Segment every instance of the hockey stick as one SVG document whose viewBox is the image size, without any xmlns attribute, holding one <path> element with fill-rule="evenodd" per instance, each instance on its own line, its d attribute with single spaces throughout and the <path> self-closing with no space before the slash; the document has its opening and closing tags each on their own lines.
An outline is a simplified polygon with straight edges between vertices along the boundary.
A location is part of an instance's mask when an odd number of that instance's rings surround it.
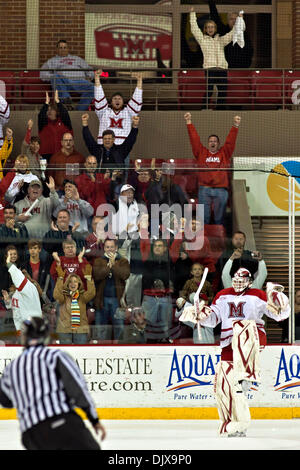
<svg viewBox="0 0 300 470">
<path fill-rule="evenodd" d="M 200 311 L 199 302 L 200 304 L 199 298 L 208 273 L 208 269 L 207 266 L 204 270 L 201 281 L 197 290 L 195 294 L 194 301 L 194 307 L 188 307 L 185 312 L 184 310 L 183 312 L 179 318 L 179 321 L 183 321 L 184 322 L 188 321 L 193 323 L 196 324 L 197 322 L 197 328 L 199 340 L 201 339 L 200 327 L 200 323 L 196 319 Z"/>
<path fill-rule="evenodd" d="M 199 298 L 208 273 L 208 269 L 207 266 L 204 270 L 201 281 L 197 290 L 194 299 L 194 303 L 197 317 L 200 312 L 199 307 Z M 200 327 L 200 323 L 198 320 L 197 325 L 197 329 L 199 340 L 201 339 Z"/>
</svg>

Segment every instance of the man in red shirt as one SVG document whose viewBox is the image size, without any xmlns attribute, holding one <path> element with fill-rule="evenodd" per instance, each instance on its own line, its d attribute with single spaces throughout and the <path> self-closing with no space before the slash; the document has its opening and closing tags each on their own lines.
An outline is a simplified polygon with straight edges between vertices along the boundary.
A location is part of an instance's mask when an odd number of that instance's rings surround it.
<svg viewBox="0 0 300 470">
<path fill-rule="evenodd" d="M 98 166 L 96 157 L 92 155 L 88 155 L 85 160 L 84 167 L 84 172 L 75 178 L 75 182 L 77 186 L 80 198 L 86 201 L 91 204 L 94 209 L 94 216 L 96 213 L 96 211 L 99 205 L 107 203 L 110 195 L 110 186 L 111 180 L 109 171 L 103 174 L 97 171 L 97 166 Z"/>
<path fill-rule="evenodd" d="M 65 179 L 74 180 L 77 175 L 79 175 L 80 171 L 83 167 L 85 162 L 84 156 L 77 151 L 74 146 L 74 142 L 73 135 L 68 132 L 63 135 L 61 143 L 61 150 L 52 155 L 49 162 L 48 169 L 48 175 L 54 178 L 57 190 L 60 190 L 60 195 L 62 194 L 64 187 L 63 183 Z"/>
<path fill-rule="evenodd" d="M 203 146 L 199 136 L 192 122 L 191 113 L 184 114 L 193 154 L 199 164 L 198 181 L 199 186 L 198 193 L 198 204 L 204 204 L 204 224 L 210 224 L 211 220 L 212 206 L 214 215 L 214 223 L 220 225 L 224 223 L 224 217 L 228 199 L 229 177 L 227 168 L 231 167 L 231 158 L 234 151 L 238 130 L 241 120 L 239 116 L 234 116 L 233 124 L 223 146 L 220 146 L 219 136 L 215 135 L 210 135 L 208 139 L 208 147 Z M 224 168 L 224 171 L 219 170 Z"/>
</svg>

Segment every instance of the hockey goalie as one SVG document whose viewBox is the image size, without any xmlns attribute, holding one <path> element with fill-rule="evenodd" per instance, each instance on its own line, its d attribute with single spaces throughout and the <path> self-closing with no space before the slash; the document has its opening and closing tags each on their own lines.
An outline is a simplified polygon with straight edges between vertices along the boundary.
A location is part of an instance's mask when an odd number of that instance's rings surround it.
<svg viewBox="0 0 300 470">
<path fill-rule="evenodd" d="M 220 435 L 232 437 L 244 437 L 250 424 L 250 412 L 246 394 L 254 383 L 259 384 L 260 380 L 259 354 L 266 344 L 266 336 L 263 318 L 264 314 L 276 321 L 281 321 L 289 317 L 290 313 L 289 298 L 283 293 L 284 287 L 278 284 L 267 283 L 266 292 L 258 289 L 251 288 L 252 281 L 250 272 L 244 268 L 240 268 L 232 279 L 232 287 L 220 291 L 215 297 L 209 308 L 203 301 L 196 301 L 192 307 L 188 307 L 183 311 L 181 321 L 189 320 L 204 326 L 213 328 L 221 322 L 221 328 L 220 345 L 222 349 L 220 361 L 217 366 L 214 385 L 214 392 L 221 424 L 219 430 Z"/>
</svg>

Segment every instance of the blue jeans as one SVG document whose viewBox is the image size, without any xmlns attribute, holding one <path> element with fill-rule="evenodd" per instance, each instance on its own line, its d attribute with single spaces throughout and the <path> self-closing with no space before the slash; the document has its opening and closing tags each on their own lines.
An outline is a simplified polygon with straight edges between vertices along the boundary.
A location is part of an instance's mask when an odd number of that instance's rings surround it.
<svg viewBox="0 0 300 470">
<path fill-rule="evenodd" d="M 145 317 L 147 322 L 147 338 L 152 339 L 159 340 L 167 338 L 170 336 L 170 329 L 172 325 L 172 303 L 170 297 L 163 297 L 149 296 L 145 295 L 143 299 L 142 305 L 142 309 L 145 313 Z"/>
<path fill-rule="evenodd" d="M 118 299 L 114 297 L 104 297 L 103 302 L 103 310 L 96 310 L 95 315 L 95 324 L 96 326 L 100 325 L 105 327 L 97 329 L 99 331 L 98 336 L 100 340 L 109 340 L 111 339 L 118 340 L 124 328 L 124 319 L 115 318 L 115 313 L 119 305 Z"/>
<path fill-rule="evenodd" d="M 86 80 L 76 80 L 66 78 L 63 76 L 56 73 L 52 79 L 51 78 L 51 83 L 53 90 L 58 90 L 60 100 L 64 101 L 66 98 L 70 98 L 70 92 L 75 92 L 80 94 L 81 98 L 76 110 L 83 111 L 87 110 L 90 104 L 94 97 L 94 87 L 93 83 Z"/>
<path fill-rule="evenodd" d="M 228 198 L 228 190 L 225 188 L 201 187 L 201 185 L 198 190 L 198 203 L 204 205 L 204 224 L 210 224 L 212 208 L 213 206 L 214 220 L 215 225 L 222 225 L 224 222 L 225 214 Z"/>
<path fill-rule="evenodd" d="M 84 333 L 59 333 L 58 336 L 60 343 L 61 344 L 87 344 L 88 334 Z"/>
</svg>

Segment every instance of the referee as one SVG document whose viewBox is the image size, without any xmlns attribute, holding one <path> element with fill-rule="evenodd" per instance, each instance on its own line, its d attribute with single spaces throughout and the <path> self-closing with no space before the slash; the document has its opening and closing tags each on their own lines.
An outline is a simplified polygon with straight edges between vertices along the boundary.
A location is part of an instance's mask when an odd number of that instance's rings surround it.
<svg viewBox="0 0 300 470">
<path fill-rule="evenodd" d="M 17 409 L 23 445 L 28 450 L 101 450 L 100 446 L 86 426 L 80 416 L 73 410 L 74 406 L 81 408 L 86 414 L 97 434 L 101 432 L 101 440 L 105 438 L 106 432 L 97 415 L 96 409 L 88 391 L 84 378 L 76 364 L 70 356 L 64 352 L 46 347 L 49 336 L 49 330 L 47 322 L 39 317 L 32 317 L 23 323 L 21 334 L 21 342 L 25 347 L 21 355 L 10 363 L 5 369 L 0 381 L 0 404 L 4 407 Z"/>
</svg>

